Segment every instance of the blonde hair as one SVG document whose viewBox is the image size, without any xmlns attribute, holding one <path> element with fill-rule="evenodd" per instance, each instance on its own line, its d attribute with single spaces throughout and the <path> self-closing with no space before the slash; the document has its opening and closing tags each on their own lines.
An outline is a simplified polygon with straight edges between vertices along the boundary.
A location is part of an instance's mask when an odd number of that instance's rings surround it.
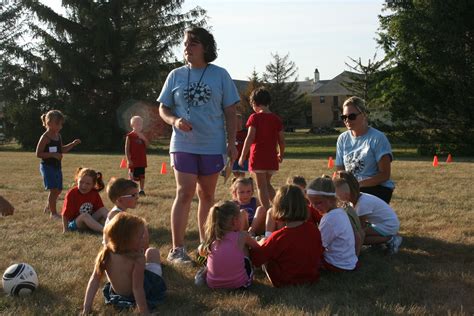
<svg viewBox="0 0 474 316">
<path fill-rule="evenodd" d="M 46 128 L 48 128 L 48 124 L 53 121 L 57 122 L 61 121 L 64 122 L 65 118 L 62 112 L 58 110 L 51 110 L 46 113 L 47 114 L 42 114 L 41 117 L 42 125 Z"/>
<path fill-rule="evenodd" d="M 287 184 L 293 184 L 301 187 L 306 188 L 307 184 L 307 183 L 304 177 L 302 176 L 297 175 L 295 176 L 291 176 L 287 178 Z"/>
<path fill-rule="evenodd" d="M 239 185 L 241 184 L 245 186 L 249 185 L 252 187 L 252 191 L 254 191 L 254 186 L 253 179 L 250 177 L 238 177 L 232 179 L 232 183 L 230 189 L 231 194 L 233 199 L 236 199 L 237 197 L 236 192 L 238 188 Z"/>
<path fill-rule="evenodd" d="M 132 237 L 138 234 L 142 228 L 146 228 L 146 223 L 144 219 L 126 212 L 121 212 L 116 215 L 104 229 L 104 238 L 107 242 L 99 252 L 96 258 L 95 265 L 96 270 L 101 274 L 105 271 L 105 265 L 108 259 L 110 253 L 125 255 L 131 258 L 137 258 L 144 255 L 132 248 L 131 243 L 134 239 Z"/>
<path fill-rule="evenodd" d="M 101 172 L 96 172 L 95 170 L 88 168 L 84 168 L 80 167 L 76 169 L 74 180 L 76 184 L 81 177 L 88 176 L 92 178 L 94 185 L 94 189 L 99 192 L 103 190 L 105 186 Z"/>
<path fill-rule="evenodd" d="M 353 174 L 349 172 L 345 171 L 338 171 L 335 176 L 333 180 L 335 186 L 339 188 L 343 186 L 343 185 L 347 185 L 352 200 L 357 201 L 360 195 L 360 187 L 359 183 Z"/>
<path fill-rule="evenodd" d="M 128 190 L 133 188 L 134 189 L 138 188 L 138 187 L 137 183 L 131 180 L 123 178 L 118 178 L 112 177 L 109 181 L 107 185 L 106 190 L 108 196 L 111 202 L 115 203 L 118 198 L 123 195 L 125 195 Z"/>
<path fill-rule="evenodd" d="M 335 195 L 335 186 L 332 179 L 329 176 L 325 175 L 321 175 L 323 176 L 317 178 L 310 182 L 308 186 L 308 190 L 312 190 L 326 193 L 330 194 L 334 194 L 332 195 L 325 195 L 321 194 L 320 196 L 335 203 L 336 206 L 338 204 L 338 200 L 336 196 Z"/>
<path fill-rule="evenodd" d="M 351 105 L 355 107 L 360 113 L 366 114 L 366 115 L 370 113 L 367 108 L 364 100 L 363 99 L 356 96 L 353 96 L 349 98 L 343 103 L 343 107 L 349 106 Z"/>
<path fill-rule="evenodd" d="M 131 127 L 135 121 L 140 120 L 143 124 L 143 118 L 140 116 L 135 116 L 131 117 L 130 122 Z"/>
<path fill-rule="evenodd" d="M 273 201 L 273 206 L 271 209 L 271 214 L 274 219 L 287 222 L 296 221 L 305 221 L 308 217 L 307 202 L 302 190 L 298 186 L 294 185 L 286 185 L 279 188 L 277 192 Z"/>
<path fill-rule="evenodd" d="M 240 210 L 238 206 L 235 202 L 231 201 L 225 201 L 217 203 L 211 208 L 206 221 L 205 226 L 205 236 L 203 244 L 203 249 L 205 253 L 209 254 L 212 243 L 216 240 L 221 240 L 224 236 L 226 232 L 231 228 L 230 225 L 232 219 L 240 215 Z"/>
</svg>

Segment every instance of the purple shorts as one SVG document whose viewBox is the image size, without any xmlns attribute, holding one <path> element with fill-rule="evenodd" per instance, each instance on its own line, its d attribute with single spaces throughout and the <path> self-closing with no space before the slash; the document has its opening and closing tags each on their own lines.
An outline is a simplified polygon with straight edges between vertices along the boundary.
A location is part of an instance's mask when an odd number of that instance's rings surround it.
<svg viewBox="0 0 474 316">
<path fill-rule="evenodd" d="M 213 154 L 209 155 L 197 154 L 181 152 L 170 153 L 171 166 L 175 168 L 178 172 L 188 173 L 192 174 L 205 176 L 214 174 L 219 172 L 224 168 L 225 164 L 225 155 L 219 154 Z"/>
</svg>

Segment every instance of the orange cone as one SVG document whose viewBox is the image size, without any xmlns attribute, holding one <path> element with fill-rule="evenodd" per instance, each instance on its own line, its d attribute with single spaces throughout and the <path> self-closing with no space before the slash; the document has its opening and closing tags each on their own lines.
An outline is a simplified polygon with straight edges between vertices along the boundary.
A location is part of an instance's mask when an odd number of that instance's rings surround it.
<svg viewBox="0 0 474 316">
<path fill-rule="evenodd" d="M 126 169 L 127 167 L 127 162 L 125 158 L 122 158 L 122 159 L 120 163 L 120 168 L 122 169 Z"/>
<path fill-rule="evenodd" d="M 333 158 L 332 156 L 329 156 L 328 163 L 328 168 L 331 169 L 334 167 L 334 163 Z"/>
<path fill-rule="evenodd" d="M 446 161 L 446 163 L 450 163 L 454 160 L 452 160 L 452 155 L 450 154 L 449 153 Z"/>
<path fill-rule="evenodd" d="M 161 172 L 159 173 L 164 174 L 168 173 L 167 172 L 166 168 L 166 164 L 167 163 L 163 162 L 161 168 Z"/>
<path fill-rule="evenodd" d="M 332 177 L 332 179 L 335 179 L 337 176 L 337 171 L 334 171 Z"/>
<path fill-rule="evenodd" d="M 433 167 L 438 167 L 438 158 L 435 154 L 433 160 L 432 166 L 433 164 Z"/>
</svg>

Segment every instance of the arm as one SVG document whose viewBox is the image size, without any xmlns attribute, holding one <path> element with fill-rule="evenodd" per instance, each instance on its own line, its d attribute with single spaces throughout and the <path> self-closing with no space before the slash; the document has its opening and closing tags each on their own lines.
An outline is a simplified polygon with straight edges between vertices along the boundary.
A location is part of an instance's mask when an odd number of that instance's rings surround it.
<svg viewBox="0 0 474 316">
<path fill-rule="evenodd" d="M 83 315 L 88 314 L 91 312 L 93 301 L 99 287 L 102 276 L 95 268 L 89 280 L 86 291 L 83 306 Z"/>
<path fill-rule="evenodd" d="M 147 138 L 146 138 L 142 132 L 137 132 L 137 136 L 138 135 L 140 139 L 142 139 L 145 144 L 145 147 L 148 147 L 149 146 L 149 142 Z"/>
<path fill-rule="evenodd" d="M 68 230 L 68 222 L 67 218 L 63 215 L 62 215 L 63 231 L 63 233 L 66 233 Z"/>
<path fill-rule="evenodd" d="M 74 141 L 66 145 L 62 146 L 62 152 L 65 153 L 69 152 L 72 148 L 81 143 L 81 140 L 79 139 L 75 139 Z"/>
<path fill-rule="evenodd" d="M 285 142 L 284 135 L 283 131 L 280 131 L 278 135 L 278 142 L 279 148 L 278 159 L 281 164 L 282 161 L 284 156 L 285 148 Z"/>
<path fill-rule="evenodd" d="M 172 113 L 171 109 L 166 106 L 162 103 L 161 102 L 159 109 L 160 117 L 168 124 L 175 127 L 176 128 L 181 130 L 187 132 L 192 130 L 192 126 L 190 122 L 186 121 L 184 118 L 180 118 L 176 116 Z"/>
<path fill-rule="evenodd" d="M 378 185 L 390 179 L 391 171 L 391 158 L 389 154 L 385 154 L 377 163 L 379 171 L 377 174 L 369 178 L 363 180 L 359 182 L 360 187 L 366 187 Z"/>
<path fill-rule="evenodd" d="M 253 143 L 255 138 L 256 132 L 256 128 L 252 126 L 250 126 L 250 127 L 247 134 L 242 151 L 242 153 L 239 160 L 239 164 L 242 168 L 246 159 L 244 158 L 247 157 L 249 153 L 251 144 Z"/>
<path fill-rule="evenodd" d="M 236 104 L 224 108 L 225 121 L 227 140 L 227 154 L 231 161 L 235 161 L 238 157 L 238 152 L 235 144 L 236 138 Z"/>
<path fill-rule="evenodd" d="M 129 138 L 127 135 L 125 142 L 125 156 L 127 161 L 127 165 L 129 169 L 130 168 L 133 167 L 133 163 L 131 159 L 130 147 L 130 143 Z"/>
<path fill-rule="evenodd" d="M 137 259 L 134 265 L 132 273 L 132 288 L 134 297 L 140 314 L 145 314 L 145 315 L 149 314 L 146 298 L 144 290 L 144 280 L 145 260 L 144 256 L 138 259 Z"/>
<path fill-rule="evenodd" d="M 245 246 L 252 249 L 255 249 L 260 247 L 259 243 L 254 239 L 252 238 L 248 232 L 242 231 L 241 234 L 243 245 L 241 246 Z"/>
<path fill-rule="evenodd" d="M 62 154 L 57 152 L 55 153 L 46 152 L 44 151 L 47 143 L 48 141 L 47 137 L 43 134 L 40 139 L 37 145 L 36 152 L 36 157 L 41 159 L 54 158 L 60 160 L 62 159 Z"/>
</svg>

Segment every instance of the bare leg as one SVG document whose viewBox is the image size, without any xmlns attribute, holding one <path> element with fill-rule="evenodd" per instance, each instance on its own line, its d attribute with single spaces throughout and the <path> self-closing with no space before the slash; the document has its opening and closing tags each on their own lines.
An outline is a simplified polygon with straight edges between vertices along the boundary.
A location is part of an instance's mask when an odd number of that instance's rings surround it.
<svg viewBox="0 0 474 316">
<path fill-rule="evenodd" d="M 392 238 L 390 237 L 386 237 L 382 236 L 377 232 L 370 227 L 367 227 L 365 230 L 365 235 L 364 244 L 367 245 L 384 243 L 390 240 Z"/>
<path fill-rule="evenodd" d="M 156 263 L 160 264 L 161 260 L 160 259 L 160 253 L 158 249 L 154 248 L 148 248 L 145 253 L 146 262 L 149 263 Z"/>
<path fill-rule="evenodd" d="M 197 192 L 199 200 L 198 211 L 198 220 L 200 239 L 201 243 L 203 241 L 205 236 L 204 227 L 209 211 L 212 206 L 214 202 L 215 191 L 219 173 L 216 173 L 211 175 L 205 176 L 199 176 L 197 180 L 198 183 L 197 188 Z"/>
<path fill-rule="evenodd" d="M 140 191 L 144 191 L 145 182 L 145 178 L 143 176 L 139 181 Z"/>
<path fill-rule="evenodd" d="M 269 210 L 271 206 L 270 200 L 270 196 L 268 190 L 269 184 L 268 186 L 267 179 L 267 174 L 265 173 L 256 173 L 256 178 L 258 195 L 261 205 L 267 210 Z"/>
<path fill-rule="evenodd" d="M 173 203 L 171 211 L 171 223 L 172 237 L 173 249 L 177 247 L 184 247 L 184 242 L 185 232 L 188 220 L 192 199 L 195 192 L 197 180 L 197 175 L 179 172 L 175 168 L 174 172 L 177 187 L 176 192 L 176 197 Z"/>
<path fill-rule="evenodd" d="M 248 212 L 246 210 L 242 209 L 241 211 L 240 209 L 240 224 L 241 222 L 240 230 L 243 231 L 247 231 L 249 228 Z"/>
<path fill-rule="evenodd" d="M 266 211 L 264 207 L 260 206 L 256 209 L 255 215 L 248 233 L 259 235 L 265 232 L 266 225 L 266 221 L 267 213 L 271 213 Z"/>
<path fill-rule="evenodd" d="M 276 194 L 275 190 L 271 183 L 271 179 L 273 175 L 269 173 L 266 174 L 267 178 L 267 182 L 269 197 L 270 202 L 271 204 Z"/>
<path fill-rule="evenodd" d="M 103 225 L 103 223 L 104 225 L 108 214 L 108 210 L 104 207 L 103 207 L 101 208 L 92 214 L 93 219 L 97 221 L 99 223 Z"/>
<path fill-rule="evenodd" d="M 48 205 L 50 213 L 50 217 L 55 218 L 60 218 L 60 217 L 57 213 L 57 200 L 62 190 L 60 189 L 51 189 L 49 190 L 48 199 Z"/>
<path fill-rule="evenodd" d="M 91 215 L 87 213 L 84 213 L 79 215 L 76 219 L 76 223 L 78 228 L 81 229 L 90 229 L 96 232 L 102 233 L 103 231 L 103 225 L 102 225 L 94 219 Z"/>
</svg>

